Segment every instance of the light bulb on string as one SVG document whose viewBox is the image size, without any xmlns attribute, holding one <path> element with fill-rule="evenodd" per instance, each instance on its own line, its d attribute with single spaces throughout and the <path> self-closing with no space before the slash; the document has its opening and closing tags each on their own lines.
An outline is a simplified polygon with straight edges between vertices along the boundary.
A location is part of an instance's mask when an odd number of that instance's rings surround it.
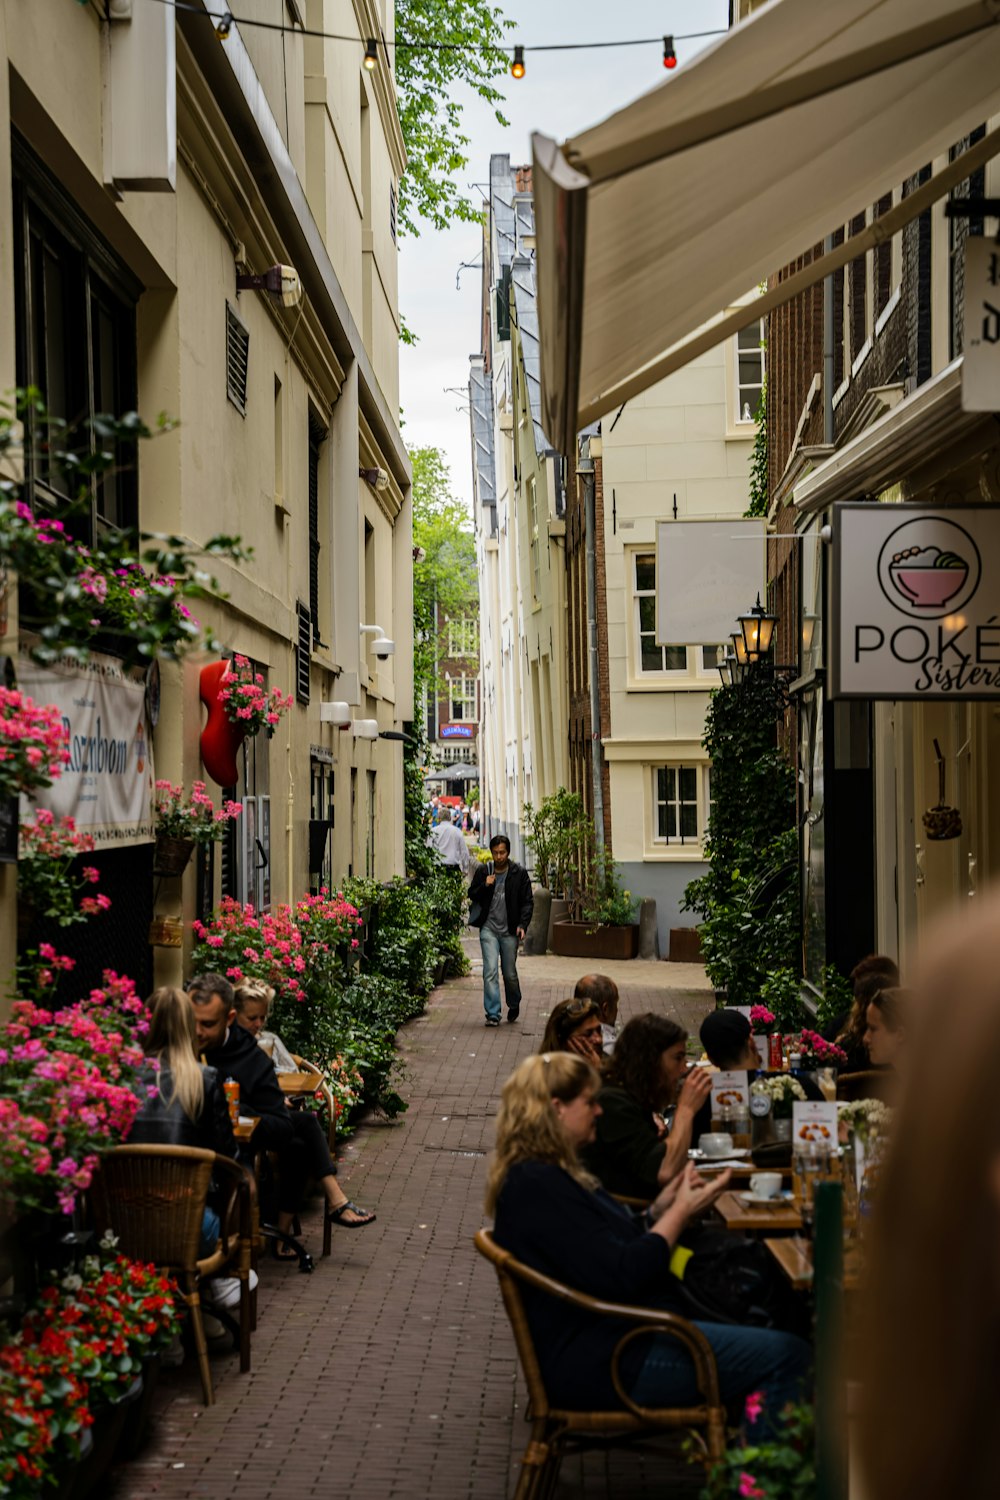
<svg viewBox="0 0 1000 1500">
<path fill-rule="evenodd" d="M 663 66 L 667 69 L 674 69 L 677 65 L 677 59 L 672 36 L 665 36 L 663 40 Z"/>
<path fill-rule="evenodd" d="M 215 21 L 215 33 L 220 40 L 225 41 L 229 36 L 231 28 L 234 18 L 231 12 L 227 10 Z"/>
<path fill-rule="evenodd" d="M 513 59 L 510 70 L 512 75 L 515 79 L 519 79 L 523 78 L 525 74 L 524 49 L 523 45 L 515 45 Z"/>
<path fill-rule="evenodd" d="M 365 51 L 363 59 L 363 65 L 369 72 L 374 71 L 377 64 L 377 43 L 375 39 L 367 38 L 365 45 Z"/>
</svg>

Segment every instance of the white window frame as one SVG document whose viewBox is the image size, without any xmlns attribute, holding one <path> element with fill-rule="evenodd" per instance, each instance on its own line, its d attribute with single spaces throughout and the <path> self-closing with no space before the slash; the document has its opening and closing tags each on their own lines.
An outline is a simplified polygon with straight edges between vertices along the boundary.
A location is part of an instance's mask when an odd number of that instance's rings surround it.
<svg viewBox="0 0 1000 1500">
<path fill-rule="evenodd" d="M 537 481 L 534 475 L 527 480 L 527 494 L 529 517 L 529 541 L 532 593 L 533 604 L 537 607 L 541 602 L 541 560 Z"/>
<path fill-rule="evenodd" d="M 731 377 L 731 426 L 743 434 L 752 434 L 756 429 L 755 413 L 759 402 L 759 392 L 766 378 L 766 327 L 764 317 L 756 321 L 759 332 L 757 348 L 759 353 L 761 381 L 759 385 L 753 384 L 752 389 L 757 392 L 756 399 L 750 403 L 750 417 L 746 418 L 743 413 L 743 388 L 740 377 L 740 354 L 752 354 L 754 346 L 747 344 L 741 352 L 740 338 L 752 334 L 752 325 L 733 336 L 729 343 L 729 353 Z"/>
<path fill-rule="evenodd" d="M 463 616 L 448 620 L 447 634 L 448 648 L 447 653 L 449 660 L 477 659 L 479 655 L 479 622 L 475 616 Z"/>
<path fill-rule="evenodd" d="M 652 560 L 655 568 L 655 549 L 638 547 L 629 551 L 629 576 L 632 593 L 632 643 L 631 662 L 633 678 L 644 685 L 652 684 L 700 687 L 717 684 L 717 667 L 715 663 L 705 667 L 703 654 L 706 649 L 718 650 L 720 643 L 703 646 L 664 646 L 656 648 L 663 653 L 671 649 L 684 651 L 684 665 L 676 667 L 645 668 L 642 661 L 642 636 L 650 633 L 641 629 L 641 599 L 655 596 L 655 582 L 651 589 L 639 589 L 636 567 L 641 560 Z M 661 653 L 661 663 L 665 659 Z"/>
<path fill-rule="evenodd" d="M 649 844 L 653 852 L 678 851 L 699 853 L 703 850 L 711 804 L 711 764 L 704 761 L 682 760 L 657 763 L 649 768 L 650 809 Z M 684 806 L 694 806 L 696 811 L 696 830 L 695 835 L 667 834 L 660 831 L 660 809 L 671 805 L 679 811 Z M 693 799 L 680 797 L 680 772 L 693 772 L 695 776 L 695 795 Z M 668 772 L 675 772 L 673 799 L 660 797 L 660 776 Z M 675 824 L 679 828 L 679 815 Z"/>
<path fill-rule="evenodd" d="M 459 723 L 478 723 L 478 679 L 476 674 L 459 673 L 446 675 L 448 710 L 448 721 Z M 458 714 L 454 712 L 456 704 L 461 706 L 463 711 Z"/>
</svg>

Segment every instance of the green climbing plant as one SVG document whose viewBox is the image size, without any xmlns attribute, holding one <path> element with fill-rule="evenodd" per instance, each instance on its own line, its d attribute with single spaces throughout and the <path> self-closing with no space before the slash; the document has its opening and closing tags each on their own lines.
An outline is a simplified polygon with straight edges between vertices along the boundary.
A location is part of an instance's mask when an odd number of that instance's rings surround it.
<svg viewBox="0 0 1000 1500">
<path fill-rule="evenodd" d="M 767 400 L 767 382 L 765 378 L 761 388 L 760 397 L 755 415 L 756 429 L 749 462 L 749 505 L 744 514 L 748 517 L 767 517 L 769 506 Z"/>
</svg>

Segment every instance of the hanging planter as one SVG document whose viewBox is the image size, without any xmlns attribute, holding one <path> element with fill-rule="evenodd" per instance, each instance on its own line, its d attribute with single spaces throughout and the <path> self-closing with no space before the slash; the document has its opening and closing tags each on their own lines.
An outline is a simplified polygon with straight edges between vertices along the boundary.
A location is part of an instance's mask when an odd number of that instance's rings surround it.
<svg viewBox="0 0 1000 1500">
<path fill-rule="evenodd" d="M 176 917 L 161 916 L 154 918 L 150 926 L 148 938 L 149 945 L 167 948 L 180 948 L 183 943 L 183 920 Z"/>
<path fill-rule="evenodd" d="M 238 774 L 236 755 L 243 738 L 263 732 L 272 737 L 281 717 L 292 705 L 292 695 L 283 696 L 278 689 L 265 690 L 263 674 L 254 671 L 250 660 L 235 654 L 231 664 L 225 661 L 213 663 L 202 669 L 200 677 L 200 695 L 208 711 L 208 719 L 201 735 L 201 756 L 208 774 L 221 786 L 235 786 Z"/>
<path fill-rule="evenodd" d="M 944 841 L 958 838 L 963 830 L 960 809 L 945 804 L 946 786 L 946 762 L 940 748 L 939 741 L 935 738 L 933 742 L 938 767 L 939 789 L 939 803 L 922 814 L 922 821 L 929 841 Z"/>
<path fill-rule="evenodd" d="M 155 842 L 153 870 L 157 875 L 178 876 L 182 874 L 188 865 L 196 843 L 192 839 L 157 833 Z"/>
</svg>

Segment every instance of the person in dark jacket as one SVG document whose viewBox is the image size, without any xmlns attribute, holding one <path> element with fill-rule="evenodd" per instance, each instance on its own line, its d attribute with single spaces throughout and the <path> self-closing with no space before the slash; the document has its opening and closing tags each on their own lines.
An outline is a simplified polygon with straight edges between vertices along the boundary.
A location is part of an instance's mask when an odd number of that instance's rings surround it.
<svg viewBox="0 0 1000 1500">
<path fill-rule="evenodd" d="M 502 970 L 508 1022 L 516 1021 L 520 1012 L 521 995 L 516 966 L 518 944 L 523 939 L 533 913 L 533 898 L 530 880 L 525 869 L 510 860 L 510 844 L 505 835 L 498 835 L 490 841 L 491 860 L 489 868 L 480 864 L 473 875 L 469 893 L 471 903 L 470 924 L 479 928 L 483 962 L 485 1025 L 492 1026 L 500 1025 L 501 1007 L 498 967 Z"/>
<path fill-rule="evenodd" d="M 598 1072 L 584 1059 L 566 1052 L 525 1058 L 504 1086 L 497 1122 L 496 1149 L 488 1179 L 486 1209 L 495 1216 L 495 1241 L 523 1263 L 594 1298 L 639 1306 L 658 1306 L 686 1315 L 683 1291 L 675 1265 L 680 1234 L 729 1186 L 728 1170 L 709 1184 L 689 1164 L 659 1196 L 643 1222 L 619 1204 L 581 1167 L 578 1152 L 593 1140 L 600 1113 Z M 554 1405 L 587 1410 L 621 1407 L 609 1374 L 612 1351 L 632 1323 L 594 1315 L 525 1285 L 522 1296 L 544 1380 Z M 800 1396 L 810 1358 L 809 1345 L 793 1335 L 760 1328 L 698 1322 L 715 1355 L 722 1397 L 727 1403 L 757 1390 L 763 1394 L 765 1420 L 776 1417 L 787 1402 Z M 633 1341 L 621 1358 L 622 1383 L 636 1402 L 655 1407 L 695 1405 L 699 1397 L 690 1358 L 675 1339 L 663 1334 Z"/>
<path fill-rule="evenodd" d="M 234 1160 L 238 1147 L 232 1129 L 227 1103 L 216 1069 L 197 1062 L 195 1016 L 185 995 L 177 989 L 161 986 L 149 998 L 150 1025 L 145 1044 L 149 1065 L 139 1074 L 136 1091 L 142 1103 L 128 1138 L 129 1144 L 186 1146 L 210 1150 Z M 203 1220 L 201 1252 L 209 1255 L 219 1235 L 220 1220 L 210 1198 Z"/>
<path fill-rule="evenodd" d="M 336 1168 L 315 1116 L 290 1110 L 288 1099 L 279 1086 L 273 1064 L 257 1043 L 254 1033 L 239 1024 L 233 986 L 222 976 L 211 972 L 194 977 L 188 984 L 188 997 L 194 1011 L 198 1040 L 208 1063 L 215 1067 L 222 1082 L 232 1078 L 240 1085 L 240 1113 L 259 1117 L 253 1140 L 254 1150 L 274 1151 L 278 1158 L 278 1228 L 287 1233 L 300 1207 L 307 1183 L 311 1177 L 325 1194 L 327 1215 L 333 1223 L 356 1229 L 374 1221 L 375 1215 L 348 1200 L 336 1180 Z M 278 1259 L 296 1259 L 295 1253 L 276 1252 Z"/>
</svg>

